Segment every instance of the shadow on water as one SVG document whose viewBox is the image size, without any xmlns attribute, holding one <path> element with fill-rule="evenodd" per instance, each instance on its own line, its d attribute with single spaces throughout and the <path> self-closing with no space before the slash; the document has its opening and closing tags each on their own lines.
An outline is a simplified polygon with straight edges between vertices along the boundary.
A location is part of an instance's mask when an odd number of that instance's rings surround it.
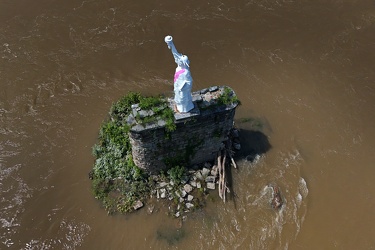
<svg viewBox="0 0 375 250">
<path fill-rule="evenodd" d="M 241 148 L 236 154 L 236 158 L 239 159 L 244 159 L 244 158 L 248 161 L 253 161 L 257 155 L 265 154 L 268 151 L 272 148 L 271 144 L 269 142 L 268 138 L 265 134 L 260 131 L 254 131 L 241 129 L 240 134 L 240 138 Z"/>
<path fill-rule="evenodd" d="M 156 233 L 157 235 L 157 239 L 166 241 L 169 245 L 174 245 L 181 241 L 186 235 L 186 234 L 185 230 L 181 229 L 177 229 L 172 227 L 163 227 L 159 229 L 158 229 Z"/>
<path fill-rule="evenodd" d="M 240 139 L 241 149 L 236 153 L 235 160 L 244 159 L 247 161 L 253 162 L 257 157 L 269 151 L 272 147 L 266 135 L 260 131 L 251 130 L 247 130 L 241 129 L 240 132 Z M 233 202 L 236 209 L 236 194 L 233 189 L 233 185 L 232 168 L 226 168 L 227 181 L 228 187 L 230 191 L 229 197 Z"/>
</svg>

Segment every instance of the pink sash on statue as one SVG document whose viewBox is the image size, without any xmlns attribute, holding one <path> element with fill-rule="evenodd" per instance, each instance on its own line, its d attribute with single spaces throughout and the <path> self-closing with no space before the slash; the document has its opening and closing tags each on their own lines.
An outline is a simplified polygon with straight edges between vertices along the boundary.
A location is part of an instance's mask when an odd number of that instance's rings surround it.
<svg viewBox="0 0 375 250">
<path fill-rule="evenodd" d="M 184 73 L 185 71 L 185 69 L 180 69 L 182 70 L 177 71 L 174 76 L 174 82 L 176 82 L 180 75 Z"/>
</svg>

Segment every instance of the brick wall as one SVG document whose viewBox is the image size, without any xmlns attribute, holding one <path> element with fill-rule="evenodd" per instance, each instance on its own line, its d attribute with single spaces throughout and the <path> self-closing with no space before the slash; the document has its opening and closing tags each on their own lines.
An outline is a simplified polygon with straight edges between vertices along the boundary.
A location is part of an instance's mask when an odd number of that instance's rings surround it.
<svg viewBox="0 0 375 250">
<path fill-rule="evenodd" d="M 219 105 L 217 101 L 219 97 L 223 92 L 225 87 L 212 87 L 196 92 L 192 93 L 195 108 L 188 113 L 183 114 L 175 113 L 175 118 L 176 130 L 169 132 L 165 129 L 165 123 L 160 120 L 152 124 L 142 125 L 133 122 L 129 135 L 132 146 L 132 153 L 135 164 L 149 173 L 156 174 L 178 164 L 189 167 L 190 166 L 208 161 L 214 160 L 218 151 L 224 147 L 223 143 L 227 138 L 228 133 L 233 126 L 233 120 L 237 103 L 233 103 L 226 105 Z M 137 112 L 143 112 L 134 106 L 133 113 L 135 117 Z M 171 107 L 173 107 L 173 101 L 171 98 L 169 101 Z M 236 95 L 231 89 L 231 96 Z"/>
</svg>

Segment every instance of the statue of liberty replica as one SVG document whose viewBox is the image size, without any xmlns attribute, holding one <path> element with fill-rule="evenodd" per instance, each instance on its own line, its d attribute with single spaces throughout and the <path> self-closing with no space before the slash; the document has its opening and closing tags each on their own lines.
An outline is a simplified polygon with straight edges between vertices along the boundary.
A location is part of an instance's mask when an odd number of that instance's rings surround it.
<svg viewBox="0 0 375 250">
<path fill-rule="evenodd" d="M 171 51 L 177 65 L 176 70 L 174 76 L 174 99 L 176 107 L 176 112 L 184 113 L 188 112 L 194 108 L 194 105 L 192 101 L 191 89 L 192 89 L 193 80 L 191 76 L 189 62 L 188 57 L 179 53 L 174 45 L 172 36 L 166 36 L 164 40 L 167 43 L 168 47 Z"/>
</svg>

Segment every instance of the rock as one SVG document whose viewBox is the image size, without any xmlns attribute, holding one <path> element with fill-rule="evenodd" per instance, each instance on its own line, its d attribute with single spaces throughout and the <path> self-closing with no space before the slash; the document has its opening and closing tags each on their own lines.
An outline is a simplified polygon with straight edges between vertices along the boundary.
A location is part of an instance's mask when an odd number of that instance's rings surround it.
<svg viewBox="0 0 375 250">
<path fill-rule="evenodd" d="M 231 136 L 235 138 L 239 138 L 239 131 L 236 129 L 232 129 L 231 132 Z"/>
<path fill-rule="evenodd" d="M 190 203 L 186 203 L 185 206 L 187 206 L 185 207 L 189 209 L 194 207 L 194 204 Z"/>
<path fill-rule="evenodd" d="M 131 113 L 126 120 L 129 125 L 133 125 L 137 122 L 136 121 L 133 115 Z"/>
<path fill-rule="evenodd" d="M 140 110 L 138 113 L 140 118 L 142 119 L 143 118 L 147 116 L 149 116 L 148 112 L 144 110 Z"/>
<path fill-rule="evenodd" d="M 197 186 L 197 182 L 195 180 L 191 180 L 193 181 L 189 181 L 191 182 L 189 183 L 192 187 L 196 187 Z"/>
<path fill-rule="evenodd" d="M 187 200 L 189 201 L 191 201 L 195 198 L 191 195 L 188 195 Z"/>
<path fill-rule="evenodd" d="M 199 190 L 201 187 L 201 183 L 199 182 L 195 183 L 198 185 L 196 186 Z"/>
<path fill-rule="evenodd" d="M 163 120 L 161 119 L 157 121 L 157 125 L 161 127 L 166 125 L 166 122 Z"/>
<path fill-rule="evenodd" d="M 203 176 L 207 176 L 210 172 L 211 171 L 207 168 L 203 168 L 202 170 L 202 174 Z"/>
<path fill-rule="evenodd" d="M 200 95 L 195 95 L 193 96 L 192 97 L 192 101 L 195 102 L 202 102 L 202 96 Z"/>
<path fill-rule="evenodd" d="M 137 200 L 133 206 L 134 210 L 138 210 L 140 208 L 144 206 L 145 205 L 141 202 L 143 201 L 138 200 L 138 202 Z"/>
<path fill-rule="evenodd" d="M 205 180 L 207 182 L 209 182 L 214 183 L 216 178 L 214 177 L 216 176 L 207 176 Z"/>
<path fill-rule="evenodd" d="M 195 174 L 196 179 L 199 180 L 203 180 L 204 179 L 202 175 L 201 171 L 197 171 Z"/>
<path fill-rule="evenodd" d="M 181 184 L 186 184 L 189 180 L 188 176 L 183 176 L 183 178 L 181 180 Z"/>
<path fill-rule="evenodd" d="M 180 217 L 180 212 L 179 211 L 175 213 L 175 217 L 177 218 Z"/>
<path fill-rule="evenodd" d="M 133 109 L 132 112 L 133 117 L 137 117 L 138 112 L 137 111 L 136 109 Z"/>
<path fill-rule="evenodd" d="M 181 197 L 184 198 L 186 197 L 187 193 L 184 189 L 182 190 L 181 191 Z"/>
<path fill-rule="evenodd" d="M 166 198 L 166 190 L 167 189 L 163 188 L 159 190 L 160 192 L 160 198 Z"/>
<path fill-rule="evenodd" d="M 215 183 L 209 182 L 207 182 L 207 187 L 208 189 L 215 190 Z"/>
<path fill-rule="evenodd" d="M 159 188 L 162 188 L 168 185 L 168 183 L 166 182 L 160 182 L 158 185 Z"/>
<path fill-rule="evenodd" d="M 214 92 L 218 90 L 219 89 L 218 86 L 213 86 L 209 88 L 210 93 L 211 92 Z"/>
<path fill-rule="evenodd" d="M 210 90 L 207 88 L 200 90 L 200 94 L 204 94 L 208 92 Z"/>
<path fill-rule="evenodd" d="M 148 214 L 152 214 L 154 210 L 155 206 L 153 205 L 149 205 L 147 208 L 147 212 Z"/>
<path fill-rule="evenodd" d="M 193 189 L 191 185 L 187 184 L 184 185 L 184 190 L 188 193 L 190 193 Z"/>
<path fill-rule="evenodd" d="M 139 106 L 139 104 L 132 104 L 131 107 L 133 109 L 137 109 Z"/>
<path fill-rule="evenodd" d="M 93 180 L 94 174 L 93 170 L 91 170 L 88 174 L 89 179 L 92 180 Z"/>
</svg>

